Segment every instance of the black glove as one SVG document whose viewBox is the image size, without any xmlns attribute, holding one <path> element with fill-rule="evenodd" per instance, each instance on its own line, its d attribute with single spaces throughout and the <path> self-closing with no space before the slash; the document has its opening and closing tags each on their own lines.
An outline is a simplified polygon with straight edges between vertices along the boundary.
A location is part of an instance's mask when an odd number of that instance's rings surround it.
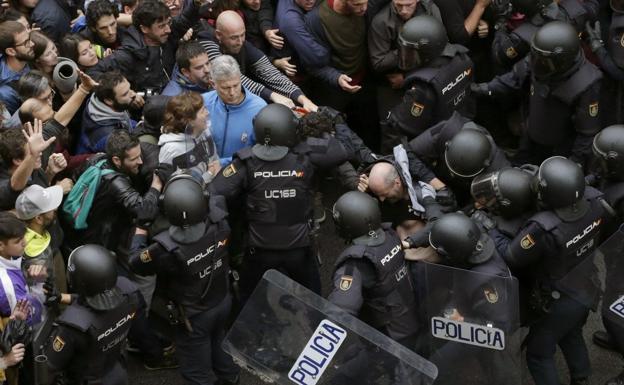
<svg viewBox="0 0 624 385">
<path fill-rule="evenodd" d="M 457 205 L 456 200 L 454 194 L 447 186 L 441 189 L 436 191 L 436 201 L 442 206 L 444 206 L 443 210 L 446 212 L 454 211 Z"/>
<path fill-rule="evenodd" d="M 49 307 L 57 307 L 61 302 L 61 297 L 62 297 L 60 292 L 54 283 L 52 277 L 48 277 L 45 282 L 43 286 L 45 293 L 45 305 Z"/>
<path fill-rule="evenodd" d="M 26 321 L 12 319 L 7 324 L 0 337 L 0 350 L 2 350 L 3 354 L 8 354 L 11 350 L 13 346 L 19 343 L 26 345 L 30 344 L 32 341 L 32 330 Z"/>
<path fill-rule="evenodd" d="M 171 164 L 163 163 L 159 163 L 157 167 L 155 168 L 154 172 L 160 179 L 163 184 L 166 184 L 171 177 L 172 174 L 176 171 L 176 167 L 175 167 Z"/>
<path fill-rule="evenodd" d="M 158 205 L 154 204 L 143 204 L 137 215 L 136 220 L 136 227 L 146 230 L 148 230 L 158 215 L 159 211 Z"/>
<path fill-rule="evenodd" d="M 587 34 L 587 38 L 592 52 L 596 52 L 596 51 L 604 46 L 603 41 L 601 37 L 601 30 L 600 21 L 595 22 L 593 29 L 589 22 L 586 22 L 585 26 L 585 30 Z"/>
<path fill-rule="evenodd" d="M 409 248 L 427 247 L 430 245 L 429 240 L 429 235 L 432 227 L 432 223 L 428 223 L 424 228 L 413 234 L 405 238 L 404 241 L 409 244 Z"/>
<path fill-rule="evenodd" d="M 489 90 L 488 83 L 472 83 L 470 86 L 471 91 L 475 94 L 479 96 L 491 96 L 491 91 Z"/>
<path fill-rule="evenodd" d="M 488 231 L 496 227 L 496 221 L 488 215 L 489 214 L 482 210 L 475 210 L 473 214 L 471 215 L 471 219 L 478 225 L 480 225 L 484 230 Z"/>
</svg>

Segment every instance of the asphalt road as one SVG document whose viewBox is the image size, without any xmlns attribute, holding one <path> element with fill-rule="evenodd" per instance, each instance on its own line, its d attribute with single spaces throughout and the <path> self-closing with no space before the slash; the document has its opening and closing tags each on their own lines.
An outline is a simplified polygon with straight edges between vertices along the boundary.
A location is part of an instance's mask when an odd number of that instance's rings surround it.
<svg viewBox="0 0 624 385">
<path fill-rule="evenodd" d="M 623 368 L 623 361 L 619 355 L 596 346 L 591 341 L 591 337 L 594 331 L 603 329 L 599 314 L 591 313 L 584 330 L 585 339 L 589 350 L 593 373 L 590 379 L 590 385 L 602 385 L 610 378 L 618 374 Z M 321 271 L 323 283 L 324 293 L 328 290 L 333 269 L 333 263 L 344 247 L 344 242 L 336 236 L 331 218 L 328 214 L 328 219 L 323 223 L 320 246 L 324 261 Z M 129 367 L 130 385 L 157 385 L 162 384 L 173 385 L 184 384 L 176 370 L 146 371 L 136 357 L 130 356 Z M 557 358 L 562 385 L 570 384 L 568 373 L 562 355 L 558 351 Z M 264 384 L 261 380 L 243 371 L 241 379 L 241 385 L 257 385 Z M 330 191 L 325 191 L 324 202 L 326 207 L 331 208 L 337 193 Z M 523 385 L 534 385 L 527 370 L 526 365 L 522 373 Z M 326 184 L 326 188 L 330 188 L 333 184 Z"/>
</svg>

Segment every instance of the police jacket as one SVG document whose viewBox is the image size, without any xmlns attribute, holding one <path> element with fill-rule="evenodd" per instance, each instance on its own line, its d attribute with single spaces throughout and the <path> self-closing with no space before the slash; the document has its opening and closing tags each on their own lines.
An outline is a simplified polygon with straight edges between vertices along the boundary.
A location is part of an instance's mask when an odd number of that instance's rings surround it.
<svg viewBox="0 0 624 385">
<path fill-rule="evenodd" d="M 605 209 L 602 203 L 602 193 L 591 187 L 586 187 L 583 199 L 587 208 L 578 218 L 566 219 L 567 215 L 551 210 L 541 211 L 532 216 L 516 236 L 511 241 L 505 251 L 503 256 L 505 260 L 512 269 L 528 266 L 535 266 L 531 270 L 539 285 L 552 289 L 565 290 L 560 284 L 567 275 L 590 256 L 598 245 L 606 216 Z M 585 272 L 584 279 L 591 280 L 591 274 Z M 588 281 L 588 287 L 593 287 L 592 282 Z"/>
<path fill-rule="evenodd" d="M 170 298 L 184 308 L 188 317 L 213 308 L 219 304 L 227 295 L 229 288 L 228 284 L 229 264 L 227 246 L 229 241 L 230 229 L 227 220 L 227 211 L 225 205 L 225 201 L 222 197 L 212 196 L 209 202 L 210 209 L 208 217 L 205 221 L 205 228 L 204 233 L 198 240 L 188 243 L 183 243 L 173 237 L 171 229 L 161 232 L 153 238 L 154 243 L 147 247 L 145 236 L 135 235 L 133 241 L 130 262 L 131 269 L 139 274 L 146 275 L 158 273 L 165 276 L 165 280 Z"/>
<path fill-rule="evenodd" d="M 467 54 L 468 50 L 463 46 L 449 44 L 439 58 L 433 60 L 427 67 L 419 68 L 409 72 L 405 76 L 404 86 L 406 90 L 402 102 L 391 110 L 388 118 L 390 123 L 395 125 L 410 139 L 417 136 L 430 126 L 442 120 L 449 118 L 456 109 L 465 116 L 472 116 L 474 103 L 470 95 L 470 85 L 473 81 L 473 63 Z"/>
<path fill-rule="evenodd" d="M 45 350 L 48 360 L 49 367 L 56 372 L 65 371 L 69 384 L 101 383 L 118 363 L 122 349 L 133 320 L 142 300 L 140 293 L 135 285 L 124 277 L 119 277 L 116 286 L 122 293 L 125 299 L 120 305 L 113 309 L 105 311 L 96 311 L 81 303 L 80 299 L 71 304 L 56 321 L 57 326 L 53 330 Z"/>
<path fill-rule="evenodd" d="M 411 171 L 417 175 L 418 179 L 428 182 L 437 177 L 450 187 L 457 194 L 470 195 L 470 180 L 462 180 L 452 177 L 444 160 L 444 155 L 447 143 L 462 129 L 472 129 L 483 133 L 488 139 L 491 145 L 491 149 L 488 166 L 484 169 L 483 173 L 492 172 L 511 165 L 504 153 L 497 145 L 487 130 L 455 111 L 448 120 L 440 122 L 427 130 L 409 142 L 408 149 L 415 155 L 415 159 L 410 160 Z"/>
<path fill-rule="evenodd" d="M 392 338 L 400 338 L 415 332 L 417 326 L 414 321 L 411 328 L 406 329 L 398 327 L 400 318 L 416 316 L 414 289 L 408 271 L 400 239 L 389 223 L 385 223 L 378 232 L 382 232 L 384 239 L 380 244 L 373 246 L 361 244 L 353 244 L 343 251 L 336 263 L 336 269 L 334 273 L 334 287 L 329 296 L 330 301 L 355 316 L 359 315 L 372 326 L 384 330 L 390 330 L 399 334 L 391 335 Z"/>
<path fill-rule="evenodd" d="M 309 246 L 309 221 L 312 215 L 313 178 L 316 168 L 326 168 L 335 166 L 347 160 L 351 156 L 338 140 L 332 137 L 320 138 L 310 138 L 290 149 L 282 158 L 271 161 L 260 159 L 251 148 L 245 148 L 236 153 L 232 163 L 221 170 L 209 186 L 212 192 L 226 197 L 230 204 L 240 205 L 240 200 L 235 200 L 242 197 L 246 219 L 248 246 L 257 248 L 283 250 Z"/>
<path fill-rule="evenodd" d="M 563 79 L 547 83 L 539 81 L 532 76 L 528 56 L 525 59 L 515 64 L 512 70 L 504 75 L 498 76 L 488 83 L 488 87 L 493 97 L 502 96 L 524 89 L 525 85 L 529 82 L 529 111 L 526 117 L 528 127 L 527 134 L 531 140 L 543 146 L 552 147 L 555 155 L 571 156 L 577 162 L 584 163 L 591 151 L 591 143 L 595 134 L 602 128 L 599 116 L 600 82 L 602 75 L 599 69 L 582 57 L 577 64 Z M 576 133 L 569 132 L 572 127 Z"/>
</svg>

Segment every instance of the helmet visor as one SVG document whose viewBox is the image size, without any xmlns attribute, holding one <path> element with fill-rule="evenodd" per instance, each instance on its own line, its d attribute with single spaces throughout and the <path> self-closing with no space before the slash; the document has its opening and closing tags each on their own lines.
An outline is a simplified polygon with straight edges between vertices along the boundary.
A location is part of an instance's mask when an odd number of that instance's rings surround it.
<svg viewBox="0 0 624 385">
<path fill-rule="evenodd" d="M 423 61 L 420 54 L 418 50 L 417 44 L 410 43 L 399 37 L 399 68 L 403 71 L 421 67 Z"/>
<path fill-rule="evenodd" d="M 471 184 L 471 194 L 476 203 L 483 207 L 490 209 L 495 209 L 498 198 L 498 172 L 494 172 L 492 173 L 488 173 L 474 178 Z"/>
</svg>

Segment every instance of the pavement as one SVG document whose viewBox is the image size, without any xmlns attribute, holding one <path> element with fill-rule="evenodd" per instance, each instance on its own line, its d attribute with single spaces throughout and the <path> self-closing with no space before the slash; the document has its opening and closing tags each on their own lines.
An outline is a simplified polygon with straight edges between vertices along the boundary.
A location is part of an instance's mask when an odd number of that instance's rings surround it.
<svg viewBox="0 0 624 385">
<path fill-rule="evenodd" d="M 591 312 L 584 330 L 584 334 L 592 365 L 592 375 L 590 379 L 590 385 L 602 385 L 610 378 L 620 373 L 623 367 L 623 361 L 620 355 L 601 348 L 593 344 L 591 338 L 594 331 L 603 329 L 600 314 Z M 323 294 L 327 295 L 328 288 L 330 288 L 334 262 L 346 245 L 337 237 L 329 212 L 326 219 L 321 228 L 320 244 L 321 254 L 324 259 L 321 268 L 322 283 L 324 290 Z M 131 385 L 184 385 L 183 380 L 175 370 L 146 371 L 142 366 L 139 359 L 135 356 L 130 355 L 128 371 Z M 570 383 L 567 369 L 560 351 L 557 351 L 557 360 L 562 385 L 566 385 Z M 243 371 L 240 385 L 259 385 L 264 384 L 261 380 Z M 338 194 L 333 191 L 324 191 L 324 201 L 325 207 L 331 208 Z M 534 385 L 525 364 L 522 374 L 522 385 Z M 333 187 L 333 183 L 327 185 L 325 189 Z"/>
</svg>

